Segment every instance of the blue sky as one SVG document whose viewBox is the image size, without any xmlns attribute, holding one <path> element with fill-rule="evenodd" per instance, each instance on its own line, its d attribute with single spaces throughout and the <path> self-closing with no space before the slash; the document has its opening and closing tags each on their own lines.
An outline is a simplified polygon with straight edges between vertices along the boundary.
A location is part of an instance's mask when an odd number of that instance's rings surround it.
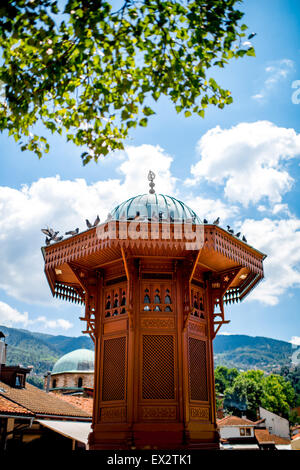
<svg viewBox="0 0 300 470">
<path fill-rule="evenodd" d="M 292 88 L 294 82 L 300 79 L 300 3 L 296 0 L 252 0 L 243 2 L 242 8 L 245 13 L 244 22 L 258 35 L 252 40 L 257 56 L 234 60 L 224 69 L 213 71 L 211 75 L 222 85 L 231 90 L 235 102 L 222 110 L 209 108 L 204 119 L 197 117 L 185 118 L 175 112 L 166 97 L 153 105 L 156 113 L 147 127 L 134 130 L 127 142 L 126 150 L 108 157 L 102 162 L 82 166 L 80 156 L 82 150 L 65 141 L 62 137 L 50 136 L 51 152 L 41 160 L 28 152 L 22 153 L 13 139 L 4 134 L 0 136 L 1 167 L 0 174 L 0 324 L 54 334 L 79 335 L 85 327 L 78 318 L 81 314 L 81 308 L 52 298 L 43 273 L 43 263 L 40 248 L 45 242 L 39 228 L 50 224 L 62 232 L 75 227 L 85 228 L 85 217 L 93 219 L 98 212 L 102 218 L 119 202 L 138 193 L 147 191 L 146 175 L 150 167 L 157 173 L 156 188 L 158 192 L 174 194 L 188 204 L 202 218 L 221 217 L 221 225 L 225 227 L 228 223 L 246 234 L 249 243 L 267 254 L 265 265 L 265 279 L 245 302 L 227 308 L 227 316 L 231 323 L 223 328 L 223 333 L 273 337 L 278 339 L 300 341 L 299 303 L 300 299 L 300 167 L 300 105 L 292 101 L 292 96 L 297 94 L 297 89 Z"/>
</svg>

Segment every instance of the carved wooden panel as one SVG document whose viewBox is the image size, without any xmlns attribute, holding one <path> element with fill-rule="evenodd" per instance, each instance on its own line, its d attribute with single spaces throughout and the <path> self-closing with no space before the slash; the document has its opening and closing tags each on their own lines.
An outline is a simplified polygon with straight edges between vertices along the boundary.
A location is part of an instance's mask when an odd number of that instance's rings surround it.
<svg viewBox="0 0 300 470">
<path fill-rule="evenodd" d="M 206 342 L 192 337 L 189 337 L 188 345 L 189 349 L 188 359 L 189 361 L 189 383 L 190 399 L 200 401 L 208 401 L 207 367 L 206 346 Z"/>
<path fill-rule="evenodd" d="M 126 364 L 126 336 L 108 339 L 104 339 L 103 363 L 102 388 L 102 400 L 106 401 L 125 400 L 125 397 Z"/>
<path fill-rule="evenodd" d="M 192 286 L 191 291 L 192 310 L 192 314 L 191 315 L 196 318 L 206 319 L 207 317 L 205 310 L 205 291 L 203 288 L 199 287 Z"/>
<path fill-rule="evenodd" d="M 102 422 L 125 422 L 126 420 L 126 407 L 104 407 L 100 409 L 100 418 Z"/>
<path fill-rule="evenodd" d="M 188 326 L 189 330 L 190 333 L 195 335 L 200 336 L 206 337 L 207 335 L 207 328 L 206 324 L 198 322 L 190 321 Z"/>
<path fill-rule="evenodd" d="M 104 288 L 104 295 L 104 314 L 105 318 L 112 318 L 117 316 L 126 315 L 127 295 L 127 283 L 123 283 Z"/>
<path fill-rule="evenodd" d="M 172 283 L 156 282 L 147 282 L 141 282 L 141 310 L 145 312 L 158 312 L 167 313 L 174 312 L 174 305 L 175 301 L 172 287 Z"/>
<path fill-rule="evenodd" d="M 174 350 L 174 335 L 165 335 L 159 334 L 157 335 L 142 335 L 143 346 L 142 367 L 142 398 L 146 400 L 157 399 L 175 399 L 175 383 Z"/>
<path fill-rule="evenodd" d="M 144 420 L 176 420 L 176 406 L 142 406 L 141 409 L 141 419 Z"/>
<path fill-rule="evenodd" d="M 207 407 L 197 407 L 194 406 L 190 407 L 190 415 L 191 419 L 196 420 L 209 420 L 210 416 L 209 408 Z"/>
<path fill-rule="evenodd" d="M 175 327 L 175 321 L 174 317 L 161 318 L 153 317 L 150 317 L 146 318 L 141 318 L 141 328 L 146 329 L 174 329 Z"/>
<path fill-rule="evenodd" d="M 107 322 L 103 324 L 103 331 L 104 335 L 105 335 L 117 332 L 118 331 L 122 331 L 127 330 L 128 326 L 128 322 L 127 319 L 118 319 L 118 320 L 110 322 Z"/>
</svg>

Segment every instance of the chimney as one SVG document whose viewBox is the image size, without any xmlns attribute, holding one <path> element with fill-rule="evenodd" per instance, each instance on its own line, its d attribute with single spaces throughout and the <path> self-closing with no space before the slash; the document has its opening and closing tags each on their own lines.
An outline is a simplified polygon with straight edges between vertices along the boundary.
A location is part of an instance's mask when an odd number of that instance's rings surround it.
<svg viewBox="0 0 300 470">
<path fill-rule="evenodd" d="M 0 379 L 1 381 L 2 377 L 1 371 L 3 365 L 4 366 L 6 363 L 6 348 L 5 337 L 4 333 L 0 331 Z"/>
<path fill-rule="evenodd" d="M 51 372 L 48 371 L 46 375 L 45 374 L 46 382 L 46 393 L 49 393 L 50 385 Z"/>
</svg>

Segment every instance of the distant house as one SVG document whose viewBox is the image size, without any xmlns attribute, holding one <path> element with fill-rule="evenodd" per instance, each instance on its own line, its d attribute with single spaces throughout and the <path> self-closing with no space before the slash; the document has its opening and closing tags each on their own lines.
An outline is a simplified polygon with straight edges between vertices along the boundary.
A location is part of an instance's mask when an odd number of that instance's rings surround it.
<svg viewBox="0 0 300 470">
<path fill-rule="evenodd" d="M 236 416 L 228 416 L 218 421 L 218 425 L 220 434 L 220 438 L 222 441 L 237 442 L 251 442 L 255 439 L 254 433 L 255 423 L 245 418 L 241 418 Z"/>
<path fill-rule="evenodd" d="M 300 432 L 297 434 L 292 436 L 291 446 L 292 450 L 300 450 Z"/>
<path fill-rule="evenodd" d="M 88 435 L 90 431 L 92 416 L 91 406 L 92 398 L 70 397 L 63 399 L 54 394 L 43 391 L 26 382 L 26 375 L 31 370 L 18 366 L 9 366 L 0 362 L 0 450 L 6 450 L 24 448 L 48 449 L 52 447 L 58 449 L 65 449 L 86 448 Z M 1 355 L 1 361 L 5 360 L 5 354 Z"/>
<path fill-rule="evenodd" d="M 266 428 L 270 433 L 281 437 L 285 439 L 290 439 L 290 426 L 288 420 L 273 413 L 259 406 L 259 412 L 260 418 L 265 420 L 265 424 Z"/>
<path fill-rule="evenodd" d="M 263 450 L 268 449 L 285 449 L 290 448 L 290 437 L 286 438 L 270 433 L 266 426 L 266 421 L 264 417 L 255 422 L 244 417 L 242 418 L 235 416 L 229 416 L 217 421 L 220 435 L 220 441 L 223 448 L 228 448 L 228 444 L 233 449 L 259 449 Z"/>
</svg>

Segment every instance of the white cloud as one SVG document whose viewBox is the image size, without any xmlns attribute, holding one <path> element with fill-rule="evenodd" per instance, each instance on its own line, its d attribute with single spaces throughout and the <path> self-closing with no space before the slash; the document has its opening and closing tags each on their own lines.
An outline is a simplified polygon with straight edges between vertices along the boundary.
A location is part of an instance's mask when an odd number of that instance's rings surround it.
<svg viewBox="0 0 300 470">
<path fill-rule="evenodd" d="M 70 329 L 73 325 L 72 323 L 64 319 L 47 320 L 45 316 L 41 316 L 35 319 L 30 319 L 28 312 L 21 313 L 16 309 L 12 307 L 8 304 L 4 302 L 0 301 L 0 324 L 9 327 L 20 326 L 26 327 L 40 324 L 44 329 L 61 329 L 66 330 Z"/>
<path fill-rule="evenodd" d="M 119 170 L 121 177 L 99 181 L 88 185 L 84 179 L 68 180 L 61 180 L 59 176 L 40 179 L 18 190 L 4 186 L 0 187 L 0 218 L 1 222 L 0 239 L 0 252 L 1 268 L 0 287 L 9 295 L 14 298 L 32 303 L 46 303 L 51 301 L 51 296 L 43 270 L 43 260 L 40 248 L 44 243 L 44 238 L 40 229 L 49 226 L 63 234 L 67 231 L 79 227 L 80 231 L 86 230 L 85 219 L 94 220 L 98 213 L 103 221 L 109 212 L 115 205 L 136 194 L 149 192 L 147 173 L 151 169 L 156 171 L 155 189 L 159 192 L 175 194 L 175 178 L 171 176 L 170 168 L 172 158 L 168 155 L 158 146 L 144 145 L 137 147 L 128 147 L 125 151 Z"/>
<path fill-rule="evenodd" d="M 290 216 L 287 205 L 281 202 L 282 194 L 290 188 L 293 180 L 282 166 L 284 161 L 300 153 L 300 138 L 293 129 L 279 128 L 265 121 L 251 124 L 242 123 L 228 130 L 223 130 L 218 127 L 206 133 L 198 143 L 200 161 L 191 168 L 195 183 L 199 182 L 202 178 L 213 184 L 224 185 L 224 192 L 229 202 L 190 194 L 183 200 L 201 217 L 212 221 L 219 216 L 224 227 L 224 220 L 239 218 L 238 229 L 245 233 L 250 244 L 268 254 L 265 264 L 266 279 L 251 293 L 250 297 L 274 306 L 280 297 L 289 287 L 298 287 L 300 283 L 300 274 L 298 270 L 300 259 L 300 221 Z M 40 250 L 45 238 L 40 231 L 42 227 L 51 226 L 62 234 L 66 231 L 78 227 L 81 231 L 86 229 L 85 218 L 93 220 L 98 213 L 103 221 L 111 209 L 117 204 L 134 195 L 148 192 L 147 174 L 150 168 L 156 172 L 155 187 L 157 192 L 176 194 L 176 180 L 171 173 L 172 157 L 157 146 L 144 145 L 137 147 L 128 147 L 119 161 L 119 177 L 88 184 L 84 179 L 62 180 L 58 177 L 42 178 L 18 190 L 0 186 L 0 251 L 1 269 L 0 288 L 12 297 L 31 303 L 53 304 L 51 294 L 43 272 L 43 260 Z M 28 313 L 21 313 L 2 302 L 0 306 L 0 320 L 25 325 L 39 325 L 45 328 L 59 328 L 67 330 L 73 325 L 66 320 L 41 316 L 34 320 L 28 318 Z M 285 216 L 286 220 L 273 220 L 269 219 L 239 221 L 242 213 L 239 203 L 246 205 L 264 198 L 259 210 L 268 211 L 271 216 Z M 266 206 L 266 196 L 272 203 L 271 209 Z"/>
<path fill-rule="evenodd" d="M 294 344 L 292 345 L 300 346 L 300 337 L 298 336 L 293 336 L 290 341 L 290 343 Z"/>
<path fill-rule="evenodd" d="M 44 316 L 40 316 L 35 320 L 31 323 L 40 323 L 45 327 L 43 328 L 52 329 L 61 329 L 66 330 L 70 329 L 73 325 L 72 323 L 67 320 L 63 319 L 47 320 L 48 319 Z"/>
<path fill-rule="evenodd" d="M 197 153 L 200 157 L 198 162 L 190 168 L 195 183 L 205 180 L 211 183 L 224 186 L 224 194 L 229 201 L 241 203 L 246 207 L 251 203 L 257 203 L 263 199 L 267 199 L 271 205 L 280 204 L 282 200 L 282 196 L 292 188 L 293 179 L 284 166 L 286 161 L 300 155 L 300 134 L 296 133 L 294 129 L 279 127 L 268 121 L 259 121 L 251 123 L 241 123 L 229 129 L 222 129 L 218 126 L 210 130 L 197 142 Z"/>
<path fill-rule="evenodd" d="M 265 71 L 266 77 L 263 85 L 261 90 L 257 93 L 251 97 L 257 101 L 263 101 L 276 87 L 279 83 L 286 79 L 289 75 L 294 69 L 294 62 L 289 59 L 281 59 L 283 60 L 272 61 L 271 64 L 265 67 Z"/>
<path fill-rule="evenodd" d="M 27 312 L 23 313 L 23 314 L 6 303 L 1 301 L 0 302 L 0 324 L 6 326 L 12 326 L 15 324 L 21 324 L 25 326 L 27 326 L 29 321 L 28 314 Z"/>
<path fill-rule="evenodd" d="M 241 228 L 242 232 L 246 234 L 249 244 L 268 255 L 264 262 L 265 279 L 255 288 L 249 296 L 249 300 L 258 300 L 269 305 L 276 305 L 280 297 L 290 288 L 300 287 L 300 220 L 295 218 L 290 218 L 279 220 L 272 220 L 268 217 L 261 220 L 246 219 Z"/>
<path fill-rule="evenodd" d="M 211 224 L 219 216 L 224 226 L 224 220 L 230 219 L 236 216 L 240 212 L 237 206 L 226 204 L 219 199 L 214 199 L 206 198 L 199 196 L 194 197 L 190 195 L 184 199 L 184 202 L 195 211 L 202 221 L 205 217 Z"/>
</svg>

